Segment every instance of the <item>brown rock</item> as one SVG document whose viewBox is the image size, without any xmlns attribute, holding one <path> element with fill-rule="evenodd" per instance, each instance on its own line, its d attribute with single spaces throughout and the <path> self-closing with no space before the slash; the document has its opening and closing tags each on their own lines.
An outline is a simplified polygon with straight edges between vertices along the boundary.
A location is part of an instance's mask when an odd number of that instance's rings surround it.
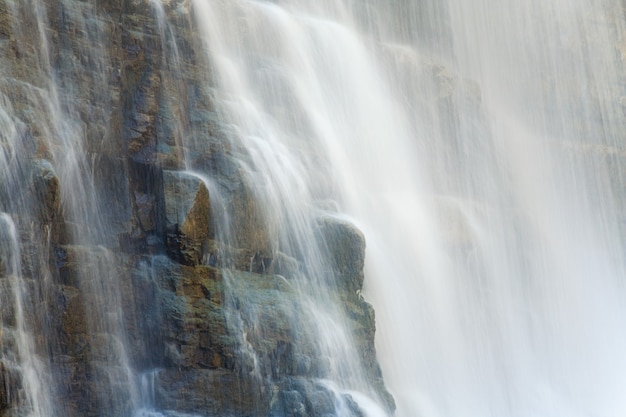
<svg viewBox="0 0 626 417">
<path fill-rule="evenodd" d="M 165 209 L 165 223 L 167 236 L 168 252 L 179 262 L 189 265 L 196 265 L 201 262 L 203 253 L 202 246 L 214 234 L 210 220 L 210 201 L 207 187 L 199 177 L 188 173 L 176 171 L 163 171 L 163 190 Z"/>
</svg>

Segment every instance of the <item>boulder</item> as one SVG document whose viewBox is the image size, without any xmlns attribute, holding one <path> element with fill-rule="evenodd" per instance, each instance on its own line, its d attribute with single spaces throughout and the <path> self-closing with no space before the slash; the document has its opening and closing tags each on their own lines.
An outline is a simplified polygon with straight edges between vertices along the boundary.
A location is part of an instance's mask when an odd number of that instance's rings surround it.
<svg viewBox="0 0 626 417">
<path fill-rule="evenodd" d="M 337 284 L 340 288 L 349 293 L 354 294 L 358 293 L 362 289 L 364 277 L 363 271 L 365 256 L 365 238 L 362 232 L 350 222 L 334 217 L 323 217 L 318 220 L 318 233 L 319 239 L 323 247 L 327 248 L 327 254 L 336 277 L 339 281 Z"/>
</svg>

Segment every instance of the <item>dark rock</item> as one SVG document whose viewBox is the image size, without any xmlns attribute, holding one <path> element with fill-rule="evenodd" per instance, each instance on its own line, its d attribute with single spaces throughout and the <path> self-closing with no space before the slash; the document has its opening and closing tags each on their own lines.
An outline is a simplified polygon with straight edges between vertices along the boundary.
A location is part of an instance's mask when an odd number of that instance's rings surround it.
<svg viewBox="0 0 626 417">
<path fill-rule="evenodd" d="M 18 393 L 22 388 L 21 379 L 18 372 L 15 371 L 10 365 L 8 366 L 2 361 L 0 361 L 0 415 L 5 415 L 10 408 L 16 406 L 18 403 Z"/>
<path fill-rule="evenodd" d="M 137 207 L 137 215 L 140 225 L 144 231 L 152 231 L 156 229 L 156 219 L 155 215 L 156 211 L 156 198 L 154 195 L 141 193 L 136 191 L 134 194 L 135 203 Z"/>
<path fill-rule="evenodd" d="M 327 249 L 327 253 L 338 278 L 341 280 L 338 284 L 344 291 L 355 294 L 361 290 L 364 278 L 363 271 L 365 255 L 365 238 L 361 231 L 349 222 L 337 218 L 327 217 L 319 219 L 318 233 L 322 242 Z"/>
<path fill-rule="evenodd" d="M 202 413 L 206 415 L 225 416 L 260 416 L 267 415 L 267 409 L 261 398 L 262 394 L 256 385 L 251 383 L 250 379 L 242 377 L 231 371 L 225 370 L 196 369 L 181 373 L 175 370 L 165 370 L 158 373 L 156 392 L 157 406 L 161 409 L 170 409 L 190 413 Z"/>
<path fill-rule="evenodd" d="M 179 262 L 189 265 L 197 265 L 201 263 L 203 252 L 202 246 L 213 234 L 212 226 L 210 222 L 210 203 L 208 189 L 200 178 L 188 173 L 173 171 L 163 171 L 163 190 L 165 209 L 165 221 L 168 252 Z"/>
<path fill-rule="evenodd" d="M 309 408 L 314 416 L 334 415 L 335 411 L 334 397 L 333 394 L 326 390 L 318 390 L 311 392 L 308 396 L 308 400 L 310 404 Z"/>
<path fill-rule="evenodd" d="M 294 390 L 290 391 L 281 391 L 279 394 L 279 399 L 276 404 L 276 409 L 271 410 L 269 416 L 291 417 L 307 417 L 308 415 L 304 402 L 305 400 L 302 394 L 297 391 Z"/>
<path fill-rule="evenodd" d="M 254 192 L 250 189 L 248 184 L 241 182 L 234 193 L 230 206 L 226 208 L 230 211 L 231 220 L 228 224 L 232 227 L 230 244 L 234 247 L 251 251 L 259 259 L 273 259 L 273 250 L 270 240 L 268 228 L 269 226 L 266 222 L 262 210 L 259 206 L 260 202 L 254 198 Z"/>
<path fill-rule="evenodd" d="M 59 208 L 59 180 L 55 173 L 53 168 L 49 161 L 43 160 L 37 160 L 34 165 L 34 190 L 40 202 L 40 217 L 43 223 L 48 223 L 55 219 Z"/>
</svg>

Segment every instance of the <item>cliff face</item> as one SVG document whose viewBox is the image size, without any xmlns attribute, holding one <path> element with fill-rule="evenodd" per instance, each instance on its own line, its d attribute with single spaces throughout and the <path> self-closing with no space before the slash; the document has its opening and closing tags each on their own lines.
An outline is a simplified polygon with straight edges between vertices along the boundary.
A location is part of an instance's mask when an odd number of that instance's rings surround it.
<svg viewBox="0 0 626 417">
<path fill-rule="evenodd" d="M 87 2 L 76 0 L 0 0 L 0 212 L 4 212 L 0 226 L 0 415 L 110 416 L 139 414 L 158 409 L 165 415 L 184 413 L 227 416 L 299 416 L 362 415 L 354 399 L 331 383 L 337 365 L 317 340 L 325 330 L 307 303 L 316 303 L 316 297 L 305 300 L 301 294 L 319 290 L 307 275 L 306 260 L 295 253 L 285 253 L 277 246 L 256 193 L 243 173 L 212 99 L 213 87 L 209 65 L 186 1 L 103 0 Z M 359 295 L 363 280 L 364 238 L 352 225 L 329 217 L 311 218 L 314 245 L 322 252 L 323 269 L 335 278 L 323 287 L 332 295 L 329 309 L 337 311 L 356 357 L 358 373 L 347 377 L 390 410 L 394 402 L 386 392 L 374 353 L 374 311 Z"/>
</svg>

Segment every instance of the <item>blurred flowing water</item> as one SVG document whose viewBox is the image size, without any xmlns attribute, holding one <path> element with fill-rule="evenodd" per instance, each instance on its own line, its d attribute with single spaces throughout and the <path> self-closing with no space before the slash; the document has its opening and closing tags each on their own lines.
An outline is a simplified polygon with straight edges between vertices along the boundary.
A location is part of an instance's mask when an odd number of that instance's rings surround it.
<svg viewBox="0 0 626 417">
<path fill-rule="evenodd" d="M 267 199 L 268 215 L 298 245 L 307 234 L 298 234 L 296 213 L 332 209 L 331 200 L 365 232 L 368 247 L 365 295 L 377 312 L 378 354 L 386 381 L 398 403 L 397 416 L 445 416 L 618 415 L 624 408 L 626 329 L 623 240 L 624 225 L 623 9 L 617 1 L 401 1 L 390 4 L 372 1 L 244 1 L 210 2 L 197 0 L 193 2 L 218 80 L 220 108 L 247 154 L 255 189 Z"/>
<path fill-rule="evenodd" d="M 34 318 L 26 307 L 33 302 L 26 288 L 27 283 L 22 274 L 18 237 L 15 225 L 10 216 L 5 213 L 0 213 L 0 283 L 1 297 L 3 309 L 0 317 L 2 328 L 0 335 L 0 368 L 3 372 L 3 386 L 20 381 L 6 394 L 18 398 L 24 405 L 24 416 L 42 416 L 50 409 L 51 403 L 50 392 L 46 386 L 50 381 L 45 378 L 44 364 L 36 355 L 34 349 L 34 335 L 31 324 Z"/>
<path fill-rule="evenodd" d="M 319 146 L 315 129 L 326 127 L 313 125 L 309 112 L 327 111 L 317 106 L 309 106 L 310 92 L 317 84 L 313 51 L 298 43 L 301 36 L 315 36 L 286 10 L 276 4 L 261 2 L 208 2 L 192 1 L 192 10 L 205 46 L 208 60 L 215 82 L 214 100 L 231 154 L 259 211 L 260 222 L 269 242 L 268 251 L 298 264 L 297 270 L 291 270 L 285 284 L 298 294 L 298 305 L 293 311 L 290 324 L 298 334 L 312 333 L 314 340 L 314 356 L 324 358 L 326 365 L 325 378 L 331 381 L 338 415 L 348 415 L 352 412 L 343 395 L 351 391 L 359 392 L 367 401 L 359 402 L 362 412 L 369 416 L 384 415 L 382 403 L 365 373 L 340 298 L 339 271 L 331 265 L 331 254 L 320 238 L 320 230 L 326 218 L 344 222 L 337 211 L 331 178 L 325 170 L 331 168 L 324 148 Z M 226 283 L 227 320 L 231 330 L 239 337 L 241 361 L 251 363 L 251 374 L 261 378 L 269 377 L 260 373 L 261 363 L 248 339 L 263 338 L 264 306 L 239 309 L 237 296 L 245 292 L 246 282 L 230 276 L 228 262 L 224 276 Z M 216 221 L 217 240 L 238 248 L 235 230 L 238 226 L 226 214 Z M 219 202 L 219 192 L 211 182 L 210 173 L 199 173 L 207 176 L 205 182 L 214 201 Z M 203 170 L 192 163 L 186 165 L 190 171 Z M 306 353 L 307 345 L 294 348 Z M 293 72 L 292 64 L 303 66 Z M 322 21 L 320 29 L 331 23 Z M 188 149 L 194 149 L 194 143 L 188 143 Z M 319 123 L 326 124 L 327 120 L 319 119 Z"/>
<path fill-rule="evenodd" d="M 626 104 L 624 8 L 618 0 L 397 0 L 391 4 L 376 0 L 145 0 L 155 17 L 155 38 L 162 54 L 160 77 L 172 106 L 169 147 L 180 147 L 185 179 L 198 180 L 208 191 L 217 241 L 235 249 L 242 233 L 228 209 L 214 167 L 206 166 L 207 132 L 193 132 L 184 76 L 190 45 L 177 45 L 177 29 L 165 9 L 187 14 L 205 52 L 202 62 L 223 138 L 259 214 L 249 222 L 263 225 L 268 251 L 301 262 L 285 285 L 299 296 L 290 324 L 299 335 L 302 326 L 311 327 L 317 357 L 326 358 L 325 386 L 333 395 L 337 417 L 353 416 L 353 399 L 367 417 L 385 417 L 383 401 L 364 370 L 337 292 L 339 273 L 328 265 L 333 254 L 319 239 L 320 221 L 357 224 L 367 243 L 364 295 L 376 310 L 376 348 L 386 385 L 396 399 L 396 416 L 619 416 L 626 408 L 626 303 L 624 241 L 626 231 L 624 113 Z M 70 300 L 74 290 L 82 294 L 85 332 L 77 349 L 90 365 L 91 393 L 101 415 L 184 416 L 179 411 L 157 409 L 160 364 L 147 352 L 143 361 L 133 360 L 126 318 L 133 310 L 124 304 L 116 237 L 123 231 L 109 200 L 112 187 L 96 155 L 114 147 L 110 83 L 114 76 L 111 40 L 103 22 L 94 18 L 100 2 L 61 0 L 55 15 L 75 38 L 50 40 L 50 21 L 44 0 L 2 1 L 1 34 L 11 33 L 14 51 L 29 51 L 19 59 L 0 63 L 0 361 L 5 402 L 21 404 L 10 416 L 62 416 L 70 412 L 57 399 L 71 390 L 53 381 L 66 357 L 52 357 L 62 343 L 48 318 L 57 311 L 52 300 Z M 264 308 L 240 297 L 248 285 L 233 274 L 235 260 L 221 252 L 227 324 L 239 348 L 237 359 L 254 379 L 270 378 L 252 342 L 263 340 Z M 75 267 L 61 297 L 54 288 L 49 253 L 59 265 Z M 166 257 L 161 254 L 143 260 L 145 280 L 151 281 Z M 252 256 L 249 269 L 265 264 Z M 213 252 L 202 261 L 213 266 Z M 63 244 L 52 248 L 52 236 Z M 60 219 L 45 217 L 58 210 Z"/>
</svg>

